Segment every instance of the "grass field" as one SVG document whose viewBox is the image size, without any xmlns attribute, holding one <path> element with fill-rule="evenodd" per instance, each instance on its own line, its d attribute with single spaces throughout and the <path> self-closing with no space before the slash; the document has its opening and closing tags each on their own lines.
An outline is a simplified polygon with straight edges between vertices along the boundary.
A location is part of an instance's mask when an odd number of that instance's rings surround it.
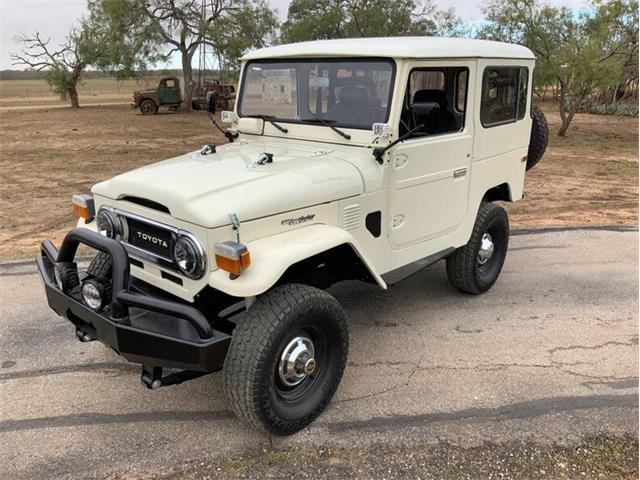
<svg viewBox="0 0 640 480">
<path fill-rule="evenodd" d="M 79 88 L 80 104 L 115 102 L 119 101 L 124 102 L 130 101 L 133 91 L 151 87 L 157 86 L 160 77 L 149 77 L 138 80 L 132 80 L 118 81 L 112 78 L 90 79 L 83 81 Z M 0 80 L 0 107 L 17 107 L 23 105 L 41 105 L 66 104 L 54 94 L 44 80 Z"/>
<path fill-rule="evenodd" d="M 154 116 L 144 116 L 124 105 L 115 105 L 74 109 L 67 108 L 5 109 L 0 105 L 0 179 L 0 256 L 1 260 L 35 256 L 41 239 L 50 238 L 58 243 L 75 222 L 70 207 L 70 194 L 88 192 L 92 184 L 136 167 L 193 150 L 208 142 L 223 143 L 224 139 L 201 113 L 183 114 L 164 112 Z M 527 174 L 524 200 L 507 206 L 512 226 L 634 224 L 638 223 L 638 118 L 578 114 L 567 138 L 562 140 L 553 134 L 546 154 L 539 165 Z M 553 105 L 543 105 L 553 132 L 560 123 Z M 104 84 L 102 89 L 114 88 Z"/>
</svg>

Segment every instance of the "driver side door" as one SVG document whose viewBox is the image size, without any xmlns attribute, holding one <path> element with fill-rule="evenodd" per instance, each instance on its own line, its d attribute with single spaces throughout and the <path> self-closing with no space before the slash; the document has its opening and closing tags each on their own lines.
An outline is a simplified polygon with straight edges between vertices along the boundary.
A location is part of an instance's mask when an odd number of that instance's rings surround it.
<svg viewBox="0 0 640 480">
<path fill-rule="evenodd" d="M 445 62 L 416 62 L 411 66 L 406 82 L 405 103 L 402 117 L 405 124 L 399 126 L 400 134 L 412 127 L 410 119 L 412 103 L 421 102 L 439 103 L 439 130 L 408 139 L 397 146 L 391 159 L 391 177 L 390 208 L 391 220 L 390 239 L 392 247 L 397 250 L 421 243 L 454 231 L 460 226 L 466 216 L 471 168 L 474 129 L 471 112 L 473 103 L 473 89 L 468 87 L 474 84 L 475 72 L 475 63 L 471 61 L 449 61 Z"/>
<path fill-rule="evenodd" d="M 180 103 L 180 92 L 178 83 L 175 79 L 171 78 L 172 79 L 164 79 L 160 82 L 158 92 L 158 96 L 160 100 L 161 104 L 175 104 Z"/>
</svg>

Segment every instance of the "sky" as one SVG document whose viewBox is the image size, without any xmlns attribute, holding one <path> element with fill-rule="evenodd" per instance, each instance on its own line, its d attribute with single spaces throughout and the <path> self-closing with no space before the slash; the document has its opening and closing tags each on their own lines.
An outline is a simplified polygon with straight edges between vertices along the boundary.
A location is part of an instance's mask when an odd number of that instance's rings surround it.
<svg viewBox="0 0 640 480">
<path fill-rule="evenodd" d="M 0 0 L 0 69 L 19 69 L 23 68 L 11 65 L 10 53 L 18 50 L 18 46 L 15 41 L 15 36 L 21 33 L 25 34 L 37 31 L 44 37 L 50 37 L 52 45 L 57 45 L 64 40 L 66 32 L 73 26 L 77 24 L 77 20 L 86 13 L 86 0 Z M 435 0 L 440 9 L 454 8 L 458 16 L 466 23 L 474 23 L 482 21 L 482 8 L 485 1 L 463 0 Z M 277 10 L 281 20 L 285 19 L 290 0 L 266 0 L 270 5 Z M 554 5 L 575 8 L 583 7 L 587 4 L 587 0 L 547 0 Z M 167 65 L 171 67 L 176 67 L 180 64 L 174 59 L 174 65 Z"/>
</svg>

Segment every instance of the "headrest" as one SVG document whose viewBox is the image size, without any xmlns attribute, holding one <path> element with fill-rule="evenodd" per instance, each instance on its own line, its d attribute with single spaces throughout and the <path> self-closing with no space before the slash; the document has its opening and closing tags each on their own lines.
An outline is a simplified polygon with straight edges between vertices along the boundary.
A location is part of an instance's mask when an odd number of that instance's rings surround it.
<svg viewBox="0 0 640 480">
<path fill-rule="evenodd" d="M 366 89 L 364 87 L 354 86 L 343 86 L 339 94 L 339 99 L 341 102 L 352 103 L 362 103 L 366 102 L 368 97 Z"/>
<path fill-rule="evenodd" d="M 446 92 L 442 90 L 434 89 L 423 89 L 415 92 L 412 102 L 414 103 L 435 102 L 440 106 L 441 110 L 445 110 L 447 107 L 447 101 Z"/>
</svg>

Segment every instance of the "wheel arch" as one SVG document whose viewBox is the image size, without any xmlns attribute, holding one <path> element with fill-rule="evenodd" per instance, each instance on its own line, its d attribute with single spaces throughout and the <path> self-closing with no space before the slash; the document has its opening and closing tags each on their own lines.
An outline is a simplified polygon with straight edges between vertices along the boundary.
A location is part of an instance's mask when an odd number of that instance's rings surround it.
<svg viewBox="0 0 640 480">
<path fill-rule="evenodd" d="M 156 94 L 145 94 L 140 100 L 138 106 L 143 102 L 147 100 L 150 100 L 154 102 L 157 108 L 159 108 L 161 104 L 159 98 Z"/>
<path fill-rule="evenodd" d="M 277 284 L 292 282 L 304 283 L 325 288 L 342 279 L 359 279 L 372 282 L 386 289 L 386 283 L 348 232 L 337 227 L 326 225 L 316 224 L 248 242 L 247 247 L 251 256 L 251 265 L 239 278 L 231 279 L 228 273 L 219 269 L 212 272 L 209 277 L 209 285 L 215 289 L 236 297 L 249 297 L 262 294 Z"/>
<path fill-rule="evenodd" d="M 506 182 L 503 183 L 488 189 L 485 193 L 482 199 L 483 202 L 505 201 L 512 202 L 514 201 L 512 194 L 510 185 Z"/>
</svg>

